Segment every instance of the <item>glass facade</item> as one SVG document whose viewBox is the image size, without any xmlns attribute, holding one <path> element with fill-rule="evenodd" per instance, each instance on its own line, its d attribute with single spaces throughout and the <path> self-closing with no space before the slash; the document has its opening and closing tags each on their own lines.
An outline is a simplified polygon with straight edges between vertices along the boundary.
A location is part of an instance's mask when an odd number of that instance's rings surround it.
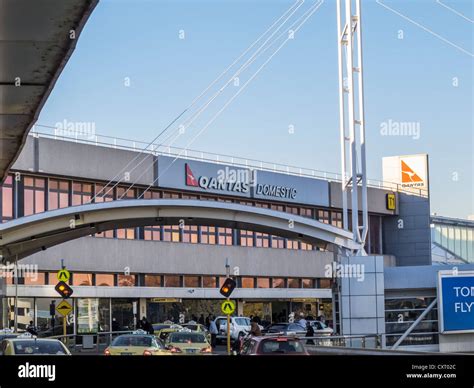
<svg viewBox="0 0 474 388">
<path fill-rule="evenodd" d="M 385 299 L 386 342 L 387 346 L 393 346 L 401 336 L 426 309 L 435 298 L 428 296 L 426 297 L 397 297 Z M 400 345 L 413 345 L 438 344 L 438 312 L 435 306 L 420 322 Z"/>
<path fill-rule="evenodd" d="M 432 242 L 439 247 L 463 261 L 470 263 L 474 263 L 474 221 L 470 222 L 469 221 L 456 223 L 457 222 L 447 223 L 439 223 L 435 221 L 432 225 Z"/>
</svg>

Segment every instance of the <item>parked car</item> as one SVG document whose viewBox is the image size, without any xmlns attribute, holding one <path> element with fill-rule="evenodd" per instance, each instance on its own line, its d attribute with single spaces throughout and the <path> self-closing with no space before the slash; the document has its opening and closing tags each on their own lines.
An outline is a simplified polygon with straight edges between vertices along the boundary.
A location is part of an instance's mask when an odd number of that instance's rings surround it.
<svg viewBox="0 0 474 388">
<path fill-rule="evenodd" d="M 304 336 L 307 330 L 297 323 L 274 323 L 262 330 L 262 335 L 273 335 L 277 334 L 284 335 L 289 335 Z"/>
<path fill-rule="evenodd" d="M 322 322 L 321 321 L 313 320 L 314 321 L 309 321 L 314 330 L 314 335 L 317 336 L 321 336 L 332 335 L 333 333 L 333 329 Z"/>
<path fill-rule="evenodd" d="M 282 355 L 286 356 L 299 355 L 309 355 L 301 340 L 297 337 L 279 336 L 269 337 L 261 336 L 259 337 L 250 337 L 243 342 L 240 354 L 243 355 Z"/>
<path fill-rule="evenodd" d="M 210 343 L 211 339 L 211 337 L 210 333 L 206 327 L 206 326 L 203 325 L 198 323 L 193 323 L 189 322 L 185 324 L 180 325 L 184 328 L 192 331 L 201 333 L 205 335 L 208 342 Z"/>
<path fill-rule="evenodd" d="M 163 341 L 165 341 L 169 334 L 175 332 L 183 330 L 183 326 L 176 324 L 153 324 L 154 331 L 154 335 L 158 338 Z"/>
<path fill-rule="evenodd" d="M 120 335 L 113 340 L 110 346 L 105 349 L 104 354 L 108 355 L 169 355 L 170 353 L 161 340 L 157 339 L 154 335 L 150 335 L 140 329 L 131 334 Z"/>
<path fill-rule="evenodd" d="M 24 355 L 28 356 L 39 355 L 69 355 L 71 354 L 65 345 L 60 341 L 56 339 L 46 339 L 33 337 L 30 335 L 21 334 L 14 338 L 8 338 L 3 340 L 0 345 L 0 355 Z"/>
<path fill-rule="evenodd" d="M 243 337 L 250 332 L 251 325 L 250 318 L 246 317 L 230 317 L 230 333 L 231 341 L 238 340 Z M 227 316 L 220 316 L 215 319 L 215 321 L 218 331 L 217 338 L 218 343 L 227 339 Z"/>
<path fill-rule="evenodd" d="M 210 344 L 207 340 L 205 334 L 186 330 L 175 332 L 171 333 L 167 338 L 165 342 L 166 347 L 172 354 L 187 355 L 201 355 L 212 354 L 212 349 Z"/>
</svg>

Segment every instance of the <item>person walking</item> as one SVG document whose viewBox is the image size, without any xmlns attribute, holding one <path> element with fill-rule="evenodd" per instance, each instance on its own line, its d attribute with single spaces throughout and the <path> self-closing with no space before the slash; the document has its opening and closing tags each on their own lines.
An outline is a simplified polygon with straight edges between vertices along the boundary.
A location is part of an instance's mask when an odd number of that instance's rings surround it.
<svg viewBox="0 0 474 388">
<path fill-rule="evenodd" d="M 314 329 L 310 322 L 307 322 L 306 325 L 306 333 L 305 337 L 314 337 Z M 307 345 L 315 345 L 314 340 L 312 339 L 308 340 L 306 342 Z"/>
<path fill-rule="evenodd" d="M 211 347 L 214 349 L 216 347 L 217 337 L 218 331 L 217 326 L 214 319 L 214 316 L 211 316 L 210 318 L 209 331 L 211 335 Z"/>
<path fill-rule="evenodd" d="M 37 329 L 34 325 L 33 321 L 30 321 L 29 324 L 26 329 L 27 332 L 34 336 L 38 336 Z"/>
</svg>

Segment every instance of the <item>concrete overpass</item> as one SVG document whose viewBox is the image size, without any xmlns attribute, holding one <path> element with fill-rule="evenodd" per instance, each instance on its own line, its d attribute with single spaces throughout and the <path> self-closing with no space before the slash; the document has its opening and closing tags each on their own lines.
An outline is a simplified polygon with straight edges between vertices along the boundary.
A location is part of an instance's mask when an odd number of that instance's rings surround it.
<svg viewBox="0 0 474 388">
<path fill-rule="evenodd" d="M 40 1 L 24 0 L 1 0 L 0 5 L 0 173 L 0 181 L 4 180 L 8 171 L 17 158 L 25 142 L 29 131 L 37 119 L 58 78 L 73 52 L 80 34 L 91 13 L 99 0 L 44 0 Z M 76 35 L 71 39 L 72 29 Z"/>
<path fill-rule="evenodd" d="M 20 259 L 61 243 L 111 229 L 152 225 L 178 225 L 182 219 L 186 225 L 207 225 L 249 230 L 271 234 L 292 239 L 298 239 L 322 247 L 332 244 L 341 248 L 355 250 L 361 248 L 352 239 L 352 233 L 336 227 L 307 218 L 273 210 L 237 204 L 221 202 L 177 199 L 156 200 L 144 199 L 140 200 L 125 200 L 75 206 L 46 212 L 16 219 L 0 225 L 0 251 L 3 261 L 12 261 L 16 256 Z"/>
</svg>

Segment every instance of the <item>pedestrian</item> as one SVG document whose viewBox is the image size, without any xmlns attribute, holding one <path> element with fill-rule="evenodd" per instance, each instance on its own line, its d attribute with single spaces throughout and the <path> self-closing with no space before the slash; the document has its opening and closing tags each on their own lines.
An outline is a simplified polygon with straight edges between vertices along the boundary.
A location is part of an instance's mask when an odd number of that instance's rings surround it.
<svg viewBox="0 0 474 388">
<path fill-rule="evenodd" d="M 300 318 L 298 322 L 299 325 L 302 326 L 303 329 L 306 329 L 306 326 L 307 322 L 305 318 L 304 319 L 304 315 L 302 312 L 299 314 Z"/>
<path fill-rule="evenodd" d="M 261 336 L 261 331 L 260 327 L 258 323 L 259 320 L 258 317 L 254 317 L 251 323 L 250 334 L 253 336 Z"/>
<path fill-rule="evenodd" d="M 209 331 L 211 335 L 211 347 L 214 349 L 216 346 L 218 330 L 213 316 L 210 317 Z"/>
<path fill-rule="evenodd" d="M 208 314 L 207 318 L 206 316 L 205 324 L 208 329 L 210 327 L 211 315 L 211 314 Z"/>
<path fill-rule="evenodd" d="M 30 321 L 29 324 L 26 329 L 27 332 L 34 336 L 38 336 L 37 329 L 34 325 L 33 321 Z"/>
<path fill-rule="evenodd" d="M 314 337 L 314 329 L 310 323 L 311 322 L 307 322 L 306 325 L 306 330 L 307 328 L 306 335 L 304 336 L 309 337 Z M 314 339 L 309 339 L 311 340 L 307 340 L 306 343 L 308 345 L 313 345 L 315 344 L 313 340 Z"/>
<path fill-rule="evenodd" d="M 205 321 L 204 316 L 205 315 L 201 314 L 198 320 L 198 323 L 202 325 L 204 325 Z"/>
</svg>

